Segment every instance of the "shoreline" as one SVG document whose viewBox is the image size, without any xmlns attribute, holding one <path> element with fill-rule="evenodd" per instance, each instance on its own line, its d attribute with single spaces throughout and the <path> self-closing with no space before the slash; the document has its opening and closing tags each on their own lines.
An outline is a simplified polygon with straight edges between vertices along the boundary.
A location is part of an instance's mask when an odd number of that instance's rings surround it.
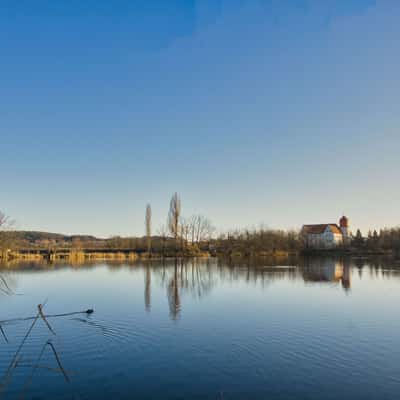
<svg viewBox="0 0 400 400">
<path fill-rule="evenodd" d="M 46 249 L 24 249 L 4 252 L 0 257 L 0 263 L 9 262 L 63 262 L 80 263 L 102 261 L 129 261 L 152 260 L 156 261 L 166 259 L 172 259 L 215 258 L 237 260 L 261 259 L 266 258 L 278 259 L 296 257 L 306 257 L 310 256 L 323 257 L 362 257 L 385 256 L 397 256 L 396 252 L 389 250 L 375 249 L 377 250 L 363 250 L 352 248 L 342 249 L 306 249 L 295 251 L 284 251 L 280 250 L 253 252 L 233 252 L 203 251 L 183 253 L 180 252 L 176 254 L 171 251 L 163 253 L 154 253 L 148 254 L 147 252 L 130 249 L 54 249 L 50 250 Z"/>
</svg>

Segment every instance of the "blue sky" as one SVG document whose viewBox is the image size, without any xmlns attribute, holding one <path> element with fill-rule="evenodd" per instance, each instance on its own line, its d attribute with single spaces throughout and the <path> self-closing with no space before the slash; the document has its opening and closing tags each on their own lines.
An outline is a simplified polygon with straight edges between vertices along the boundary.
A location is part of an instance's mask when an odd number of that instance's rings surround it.
<svg viewBox="0 0 400 400">
<path fill-rule="evenodd" d="M 393 0 L 282 1 L 278 0 L 242 0 L 64 1 L 5 1 L 0 2 L 0 175 L 1 181 L 0 208 L 17 221 L 18 228 L 73 233 L 87 233 L 101 236 L 143 234 L 145 204 L 152 203 L 155 228 L 165 222 L 170 197 L 175 190 L 181 194 L 184 214 L 201 213 L 207 215 L 221 230 L 236 227 L 256 226 L 262 223 L 274 228 L 297 228 L 303 223 L 334 222 L 343 211 L 350 217 L 353 229 L 400 225 L 399 153 L 400 57 L 400 2 Z"/>
</svg>

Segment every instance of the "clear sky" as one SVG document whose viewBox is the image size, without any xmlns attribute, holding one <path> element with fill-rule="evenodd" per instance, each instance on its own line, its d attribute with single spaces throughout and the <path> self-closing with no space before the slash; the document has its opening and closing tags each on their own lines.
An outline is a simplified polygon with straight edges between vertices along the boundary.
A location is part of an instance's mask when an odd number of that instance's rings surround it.
<svg viewBox="0 0 400 400">
<path fill-rule="evenodd" d="M 82 0 L 1 0 L 0 5 L 0 208 L 15 219 L 19 229 L 95 234 L 101 236 L 143 234 L 145 203 L 152 203 L 155 227 L 165 222 L 170 196 L 176 191 L 181 194 L 184 214 L 201 213 L 207 215 L 220 229 L 253 226 L 263 223 L 274 228 L 298 228 L 304 223 L 335 222 L 343 211 L 350 217 L 353 229 L 400 225 L 400 131 L 400 1 L 394 0 L 270 0 L 128 0 L 122 1 Z"/>
</svg>

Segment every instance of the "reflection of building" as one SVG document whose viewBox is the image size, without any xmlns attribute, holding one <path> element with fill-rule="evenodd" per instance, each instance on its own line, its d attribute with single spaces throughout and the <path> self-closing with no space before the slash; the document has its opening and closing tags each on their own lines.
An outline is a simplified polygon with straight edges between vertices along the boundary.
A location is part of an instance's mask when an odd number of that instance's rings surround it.
<svg viewBox="0 0 400 400">
<path fill-rule="evenodd" d="M 315 259 L 311 258 L 306 261 L 302 270 L 303 277 L 304 281 L 309 282 L 332 282 L 341 283 L 343 288 L 347 290 L 351 288 L 350 266 L 345 262 L 333 259 L 325 259 L 321 258 Z"/>
<path fill-rule="evenodd" d="M 304 225 L 301 232 L 302 239 L 306 248 L 319 249 L 325 249 L 334 248 L 344 244 L 348 244 L 350 238 L 349 225 L 349 221 L 347 217 L 343 216 L 340 220 L 339 225 L 335 223 L 330 224 Z"/>
</svg>

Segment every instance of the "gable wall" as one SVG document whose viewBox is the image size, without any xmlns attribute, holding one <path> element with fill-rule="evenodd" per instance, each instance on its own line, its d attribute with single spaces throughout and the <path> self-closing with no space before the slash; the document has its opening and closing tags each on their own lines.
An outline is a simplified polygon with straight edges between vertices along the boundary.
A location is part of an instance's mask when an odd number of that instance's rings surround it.
<svg viewBox="0 0 400 400">
<path fill-rule="evenodd" d="M 321 234 L 306 234 L 305 237 L 306 246 L 312 248 L 335 248 L 343 243 L 343 235 L 334 233 L 328 225 L 325 231 Z"/>
</svg>

